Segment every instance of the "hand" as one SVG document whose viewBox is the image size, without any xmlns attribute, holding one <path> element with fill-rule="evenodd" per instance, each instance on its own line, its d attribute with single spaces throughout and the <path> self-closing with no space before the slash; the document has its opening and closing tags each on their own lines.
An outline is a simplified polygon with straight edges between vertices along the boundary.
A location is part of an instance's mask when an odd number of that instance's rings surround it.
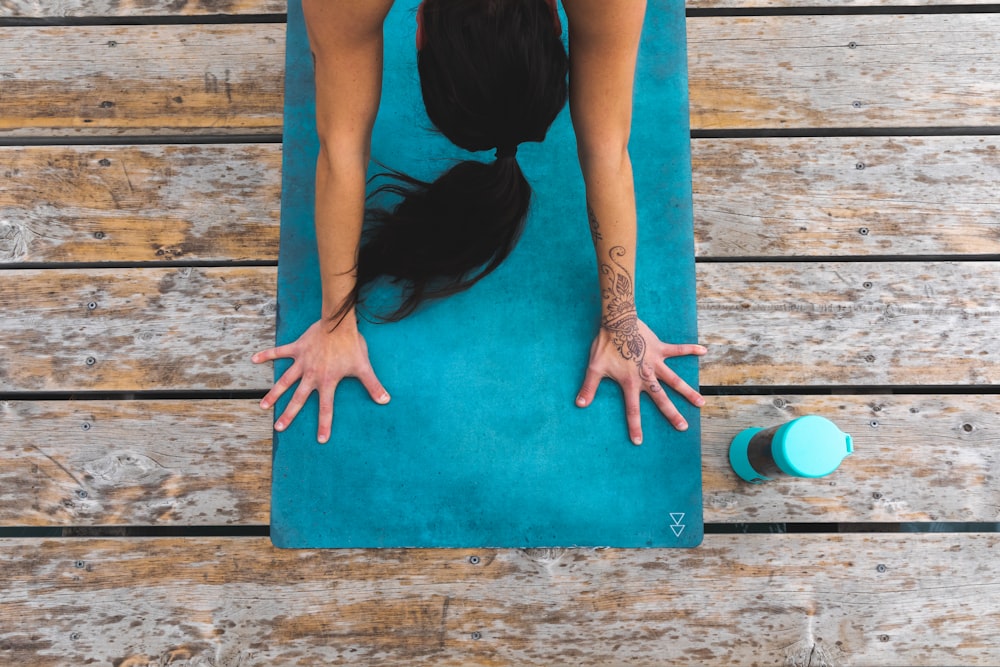
<svg viewBox="0 0 1000 667">
<path fill-rule="evenodd" d="M 591 347 L 589 364 L 576 402 L 579 407 L 586 407 L 591 404 L 602 378 L 607 377 L 617 382 L 623 390 L 628 432 L 633 444 L 642 444 L 642 433 L 640 413 L 640 393 L 645 391 L 676 430 L 683 431 L 689 427 L 686 421 L 667 396 L 660 383 L 666 384 L 698 408 L 704 405 L 704 399 L 662 361 L 667 358 L 689 355 L 703 355 L 708 351 L 701 345 L 664 344 L 638 317 L 634 317 L 613 330 L 602 326 Z"/>
<path fill-rule="evenodd" d="M 280 396 L 295 383 L 299 384 L 285 410 L 275 424 L 276 431 L 284 431 L 294 419 L 313 391 L 319 392 L 319 421 L 317 435 L 318 442 L 325 443 L 329 439 L 332 426 L 334 393 L 339 382 L 346 377 L 357 377 L 376 403 L 385 404 L 390 400 L 389 395 L 376 377 L 370 362 L 366 343 L 358 328 L 352 311 L 330 332 L 331 322 L 324 320 L 317 321 L 293 343 L 259 352 L 252 357 L 253 363 L 261 363 L 280 358 L 291 358 L 295 361 L 264 397 L 259 407 L 269 409 Z"/>
</svg>

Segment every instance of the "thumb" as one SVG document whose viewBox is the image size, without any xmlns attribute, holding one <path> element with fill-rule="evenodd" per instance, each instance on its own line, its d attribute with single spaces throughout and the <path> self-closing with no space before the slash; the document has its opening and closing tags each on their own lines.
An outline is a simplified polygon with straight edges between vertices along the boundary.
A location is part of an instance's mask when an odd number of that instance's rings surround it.
<svg viewBox="0 0 1000 667">
<path fill-rule="evenodd" d="M 595 395 L 602 378 L 602 375 L 591 367 L 588 366 L 584 379 L 576 400 L 577 407 L 586 407 L 590 405 Z"/>
</svg>

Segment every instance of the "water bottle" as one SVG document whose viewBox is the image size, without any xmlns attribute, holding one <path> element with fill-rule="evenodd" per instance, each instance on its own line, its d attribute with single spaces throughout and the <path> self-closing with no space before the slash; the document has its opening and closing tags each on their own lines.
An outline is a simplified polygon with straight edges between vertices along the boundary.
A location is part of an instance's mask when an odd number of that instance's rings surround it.
<svg viewBox="0 0 1000 667">
<path fill-rule="evenodd" d="M 754 483 L 769 481 L 780 475 L 810 478 L 824 477 L 836 470 L 844 458 L 854 452 L 851 436 L 843 432 L 830 420 L 816 415 L 806 415 L 783 424 L 766 429 L 759 427 L 748 428 L 740 432 L 731 442 L 729 454 L 730 462 L 735 472 L 744 480 Z"/>
</svg>

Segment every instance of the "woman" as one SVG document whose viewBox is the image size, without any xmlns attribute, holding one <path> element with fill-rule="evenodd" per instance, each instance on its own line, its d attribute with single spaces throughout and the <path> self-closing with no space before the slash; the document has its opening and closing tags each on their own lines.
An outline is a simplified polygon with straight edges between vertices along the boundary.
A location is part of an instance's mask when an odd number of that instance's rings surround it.
<svg viewBox="0 0 1000 667">
<path fill-rule="evenodd" d="M 380 100 L 384 20 L 394 0 L 304 0 L 303 7 L 315 62 L 317 123 L 320 146 L 316 180 L 316 225 L 323 298 L 317 321 L 295 342 L 254 354 L 255 364 L 290 357 L 295 362 L 260 402 L 266 410 L 297 381 L 299 385 L 274 428 L 285 430 L 313 391 L 319 392 L 319 442 L 329 439 L 336 385 L 345 377 L 357 377 L 376 403 L 387 404 L 390 396 L 376 377 L 354 314 L 362 287 L 382 275 L 404 283 L 404 301 L 388 319 L 403 317 L 424 301 L 466 289 L 497 266 L 514 247 L 531 195 L 516 160 L 516 146 L 523 141 L 541 141 L 565 100 L 566 56 L 554 0 L 425 0 L 418 12 L 417 44 L 422 91 L 430 119 L 454 143 L 471 151 L 496 149 L 494 161 L 461 163 L 430 184 L 400 176 L 386 188 L 403 198 L 393 210 L 368 211 L 369 229 L 362 240 L 371 133 Z M 642 444 L 639 395 L 645 391 L 675 428 L 685 430 L 688 425 L 662 389 L 661 381 L 698 407 L 705 401 L 662 362 L 667 357 L 706 353 L 702 346 L 665 344 L 637 317 L 633 288 L 636 245 L 636 212 L 631 165 L 628 153 L 634 71 L 645 6 L 642 0 L 564 0 L 571 48 L 569 100 L 587 198 L 586 213 L 597 258 L 602 315 L 576 404 L 588 407 L 603 376 L 615 380 L 623 389 L 628 434 L 634 444 Z M 458 239 L 441 253 L 443 239 Z"/>
</svg>

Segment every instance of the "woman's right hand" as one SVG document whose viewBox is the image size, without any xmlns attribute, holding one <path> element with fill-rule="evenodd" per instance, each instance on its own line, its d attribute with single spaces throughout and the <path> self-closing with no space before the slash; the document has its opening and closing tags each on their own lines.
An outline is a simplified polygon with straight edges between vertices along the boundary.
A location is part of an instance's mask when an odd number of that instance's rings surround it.
<svg viewBox="0 0 1000 667">
<path fill-rule="evenodd" d="M 284 431 L 297 415 L 312 392 L 317 391 L 319 395 L 319 421 L 317 435 L 318 442 L 325 443 L 329 440 L 332 424 L 334 395 L 338 384 L 344 377 L 356 377 L 376 403 L 385 404 L 391 399 L 376 376 L 369 360 L 366 342 L 358 330 L 354 313 L 350 312 L 331 332 L 331 322 L 322 319 L 310 326 L 295 342 L 256 353 L 252 358 L 253 363 L 262 363 L 280 358 L 292 358 L 293 363 L 261 401 L 260 408 L 269 409 L 295 382 L 299 383 L 286 408 L 273 427 L 278 431 Z"/>
</svg>

